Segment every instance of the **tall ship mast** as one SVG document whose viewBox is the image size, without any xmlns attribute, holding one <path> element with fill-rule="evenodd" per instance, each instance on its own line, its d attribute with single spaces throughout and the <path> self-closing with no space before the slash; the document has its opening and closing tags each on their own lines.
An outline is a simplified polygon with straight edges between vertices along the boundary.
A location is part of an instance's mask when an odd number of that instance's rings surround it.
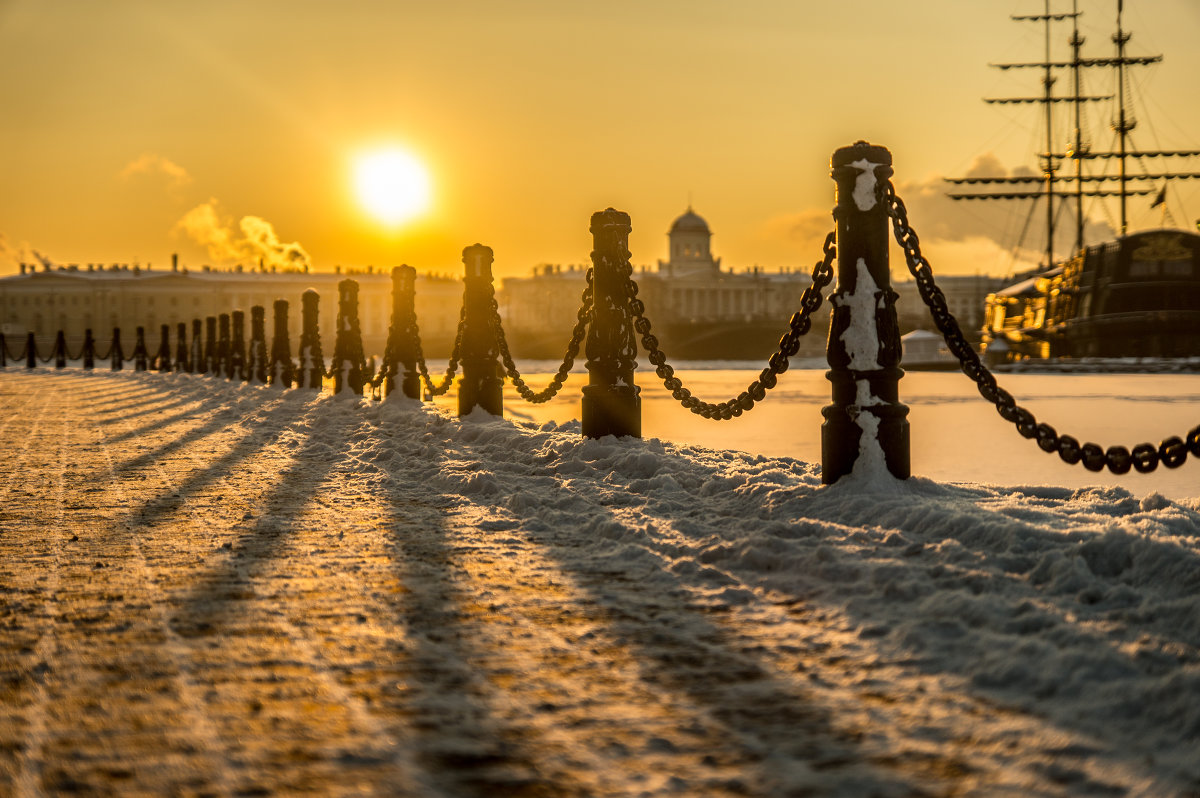
<svg viewBox="0 0 1200 798">
<path fill-rule="evenodd" d="M 1051 0 L 1043 0 L 1043 13 L 1013 16 L 1016 22 L 1041 24 L 1045 32 L 1045 54 L 1041 61 L 994 64 L 999 70 L 1040 70 L 1043 93 L 1036 96 L 985 99 L 993 104 L 1026 104 L 1043 106 L 1045 133 L 1043 149 L 1038 155 L 1041 175 L 949 178 L 953 185 L 990 186 L 987 190 L 955 191 L 947 195 L 956 200 L 1037 200 L 1044 210 L 1046 239 L 1044 259 L 1038 273 L 989 297 L 984 344 L 1007 359 L 1098 356 L 1103 357 L 1200 356 L 1200 236 L 1184 230 L 1162 230 L 1130 235 L 1128 210 L 1131 197 L 1155 195 L 1151 208 L 1164 203 L 1169 180 L 1200 178 L 1200 173 L 1168 168 L 1143 169 L 1134 174 L 1129 167 L 1147 158 L 1165 161 L 1200 156 L 1200 150 L 1140 150 L 1131 136 L 1137 125 L 1128 94 L 1128 70 L 1161 62 L 1162 55 L 1137 56 L 1127 53 L 1131 35 L 1123 26 L 1124 0 L 1116 1 L 1115 53 L 1101 57 L 1086 57 L 1081 53 L 1086 40 L 1080 33 L 1078 0 L 1072 0 L 1071 11 L 1052 10 Z M 1119 204 L 1118 239 L 1113 242 L 1089 246 L 1085 239 L 1085 198 L 1116 198 Z M 1114 100 L 1115 147 L 1110 151 L 1094 150 L 1084 131 L 1084 110 L 1089 104 Z M 1074 246 L 1069 258 L 1056 258 L 1055 235 L 1062 210 L 1074 207 Z M 1090 95 L 1082 92 L 1083 74 L 1096 69 L 1114 70 L 1116 87 L 1114 95 Z M 1062 61 L 1051 57 L 1055 31 L 1069 24 L 1070 57 Z M 1070 122 L 1057 131 L 1054 108 L 1065 105 L 1070 109 Z M 1184 326 L 1155 327 L 1153 320 L 1165 314 Z M 1164 335 L 1179 336 L 1174 343 L 1155 340 Z M 1094 173 L 1086 167 L 1096 162 L 1107 167 Z M 1059 82 L 1066 84 L 1065 91 L 1055 92 Z"/>
</svg>

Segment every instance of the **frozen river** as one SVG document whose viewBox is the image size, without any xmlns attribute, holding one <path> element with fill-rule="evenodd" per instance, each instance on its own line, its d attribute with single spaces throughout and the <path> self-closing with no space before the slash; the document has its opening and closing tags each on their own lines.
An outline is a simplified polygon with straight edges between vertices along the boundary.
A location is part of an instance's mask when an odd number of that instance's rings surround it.
<svg viewBox="0 0 1200 798">
<path fill-rule="evenodd" d="M 960 372 L 907 372 L 900 383 L 900 399 L 909 407 L 912 473 L 943 482 L 1080 487 L 1092 485 L 1122 485 L 1138 496 L 1154 492 L 1176 499 L 1200 495 L 1200 464 L 1191 458 L 1180 468 L 1122 475 L 1089 472 L 1080 465 L 1068 466 L 1055 455 L 1042 452 L 1033 441 L 1022 438 L 979 395 L 973 383 Z M 998 382 L 1039 419 L 1083 442 L 1131 447 L 1144 441 L 1156 444 L 1173 434 L 1182 437 L 1200 422 L 1200 374 L 999 374 Z M 810 361 L 811 368 L 794 368 L 781 376 L 777 387 L 747 415 L 728 421 L 711 421 L 695 416 L 675 403 L 651 370 L 639 370 L 638 381 L 643 390 L 643 436 L 820 463 L 821 408 L 830 402 L 830 386 L 820 361 Z M 763 364 L 751 362 L 678 363 L 677 374 L 698 398 L 716 403 L 737 396 L 757 376 Z M 588 377 L 578 364 L 558 398 L 541 407 L 525 403 L 506 383 L 505 412 L 508 417 L 561 423 L 579 417 L 580 391 Z M 520 364 L 533 390 L 544 388 L 557 364 L 540 361 Z M 452 409 L 455 401 L 453 392 L 438 403 Z"/>
</svg>

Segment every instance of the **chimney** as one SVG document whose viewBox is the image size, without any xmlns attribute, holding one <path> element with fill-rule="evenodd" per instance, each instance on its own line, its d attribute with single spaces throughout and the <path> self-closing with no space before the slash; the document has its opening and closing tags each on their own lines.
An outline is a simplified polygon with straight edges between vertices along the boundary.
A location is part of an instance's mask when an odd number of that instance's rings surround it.
<svg viewBox="0 0 1200 798">
<path fill-rule="evenodd" d="M 178 253 L 173 253 L 171 257 L 172 265 L 172 271 L 177 272 L 178 270 Z"/>
<path fill-rule="evenodd" d="M 26 272 L 26 265 L 23 261 L 21 264 L 20 262 L 20 272 L 23 276 Z"/>
</svg>

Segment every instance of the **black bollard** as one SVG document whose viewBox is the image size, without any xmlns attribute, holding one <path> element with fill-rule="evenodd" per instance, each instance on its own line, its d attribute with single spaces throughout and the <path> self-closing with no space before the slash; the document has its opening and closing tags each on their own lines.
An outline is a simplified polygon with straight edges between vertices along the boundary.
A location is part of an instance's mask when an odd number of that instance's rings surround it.
<svg viewBox="0 0 1200 798">
<path fill-rule="evenodd" d="M 63 330 L 59 330 L 56 335 L 54 350 L 55 368 L 61 369 L 66 367 L 67 351 L 65 338 L 65 334 Z"/>
<path fill-rule="evenodd" d="M 246 349 L 244 312 L 240 310 L 234 310 L 231 315 L 232 328 L 228 359 L 226 366 L 226 377 L 230 380 L 243 380 L 247 378 L 245 366 Z"/>
<path fill-rule="evenodd" d="M 111 367 L 111 371 L 119 371 L 123 369 L 123 364 L 124 358 L 119 327 L 114 327 L 112 341 L 110 349 Z"/>
<path fill-rule="evenodd" d="M 0 330 L 0 369 L 6 368 L 8 356 L 7 355 L 6 341 L 4 333 Z"/>
<path fill-rule="evenodd" d="M 910 477 L 908 408 L 898 401 L 901 348 L 895 305 L 897 295 L 890 287 L 888 218 L 885 189 L 892 172 L 892 158 L 887 149 L 861 142 L 837 150 L 832 157 L 832 176 L 836 183 L 837 291 L 830 297 L 832 311 L 827 351 L 833 403 L 822 410 L 822 481 L 828 485 L 851 473 L 862 457 L 866 469 L 885 467 L 898 480 Z"/>
<path fill-rule="evenodd" d="M 194 373 L 205 373 L 206 368 L 204 360 L 204 349 L 203 336 L 204 324 L 202 319 L 193 319 L 192 326 L 192 339 L 189 352 L 188 367 L 189 372 Z"/>
<path fill-rule="evenodd" d="M 583 388 L 581 412 L 582 432 L 585 437 L 599 438 L 607 435 L 641 437 L 640 389 L 634 382 L 637 352 L 628 285 L 632 269 L 629 263 L 628 237 L 632 229 L 629 215 L 610 208 L 592 215 L 590 231 L 593 235 L 593 265 L 594 314 L 585 345 L 589 384 Z"/>
<path fill-rule="evenodd" d="M 95 342 L 91 328 L 86 328 L 85 333 L 84 340 L 81 354 L 82 358 L 82 365 L 83 369 L 88 370 L 94 369 L 95 355 Z"/>
<path fill-rule="evenodd" d="M 297 381 L 297 387 L 321 390 L 324 376 L 324 362 L 319 330 L 318 310 L 319 306 L 319 295 L 314 289 L 307 289 L 302 296 L 302 330 L 299 345 L 299 373 Z"/>
<path fill-rule="evenodd" d="M 363 388 L 369 377 L 366 372 L 360 326 L 358 316 L 358 282 L 349 279 L 338 282 L 339 303 L 335 344 L 331 367 L 333 382 L 333 394 L 340 394 L 344 389 L 359 397 L 363 395 Z"/>
<path fill-rule="evenodd" d="M 403 366 L 400 388 L 404 396 L 413 399 L 421 399 L 421 386 L 416 364 L 416 350 L 415 282 L 416 272 L 411 266 L 403 265 L 394 268 L 392 274 L 393 286 L 392 290 L 393 306 L 388 339 L 383 362 L 383 391 L 385 397 L 391 395 L 395 388 L 395 381 Z"/>
<path fill-rule="evenodd" d="M 169 335 L 170 328 L 168 324 L 162 324 L 160 327 L 160 344 L 154 359 L 156 370 L 160 372 L 166 372 L 171 370 L 171 359 Z"/>
<path fill-rule="evenodd" d="M 465 416 L 472 412 L 477 405 L 492 415 L 502 416 L 503 372 L 499 357 L 499 350 L 492 321 L 495 312 L 492 268 L 493 250 L 489 247 L 476 244 L 463 250 L 463 262 L 465 267 L 463 300 L 465 313 L 463 324 L 461 351 L 462 376 L 459 382 L 458 399 L 458 415 Z"/>
<path fill-rule="evenodd" d="M 33 370 L 37 364 L 37 354 L 35 333 L 30 330 L 27 334 L 26 349 L 26 367 Z"/>
<path fill-rule="evenodd" d="M 135 371 L 141 372 L 149 369 L 149 357 L 145 339 L 145 328 L 139 325 L 136 329 L 136 339 L 134 351 L 132 355 Z"/>
<path fill-rule="evenodd" d="M 295 377 L 295 367 L 290 358 L 290 348 L 288 328 L 288 314 L 289 304 L 287 300 L 280 299 L 274 302 L 274 316 L 273 320 L 274 328 L 270 361 L 268 369 L 268 384 L 285 388 L 290 387 Z"/>
<path fill-rule="evenodd" d="M 187 326 L 186 322 L 178 322 L 176 326 L 176 343 L 175 368 L 176 372 L 190 372 L 192 367 L 189 362 L 189 354 L 187 340 Z"/>
<path fill-rule="evenodd" d="M 259 304 L 251 307 L 251 337 L 248 350 L 246 369 L 246 381 L 265 385 L 267 381 L 267 355 L 265 337 L 265 308 Z"/>
<path fill-rule="evenodd" d="M 205 320 L 205 333 L 204 350 L 201 365 L 197 371 L 201 374 L 211 374 L 216 370 L 217 354 L 217 318 L 209 315 Z"/>
<path fill-rule="evenodd" d="M 218 314 L 218 335 L 215 350 L 215 357 L 212 364 L 211 372 L 213 376 L 225 376 L 230 358 L 230 314 Z"/>
</svg>

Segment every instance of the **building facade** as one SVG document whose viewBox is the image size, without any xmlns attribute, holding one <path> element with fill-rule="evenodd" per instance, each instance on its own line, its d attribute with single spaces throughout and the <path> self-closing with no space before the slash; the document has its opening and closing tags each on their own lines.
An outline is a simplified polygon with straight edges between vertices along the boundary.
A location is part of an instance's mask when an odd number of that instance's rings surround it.
<svg viewBox="0 0 1200 798">
<path fill-rule="evenodd" d="M 34 332 L 40 350 L 48 352 L 58 331 L 63 330 L 71 352 L 80 345 L 88 328 L 99 343 L 108 340 L 114 327 L 119 327 L 127 347 L 131 345 L 137 327 L 144 327 L 150 348 L 158 345 L 160 325 L 169 324 L 173 340 L 177 323 L 187 323 L 190 335 L 192 320 L 243 310 L 248 320 L 251 306 L 265 307 L 268 339 L 272 333 L 273 305 L 278 298 L 289 301 L 289 334 L 293 348 L 299 342 L 301 297 L 310 288 L 320 294 L 319 321 L 324 350 L 332 354 L 338 305 L 338 282 L 350 277 L 359 283 L 359 319 L 367 355 L 382 355 L 390 322 L 392 303 L 390 274 L 372 269 L 346 272 L 322 272 L 247 270 L 189 269 L 175 265 L 169 270 L 125 266 L 21 266 L 21 273 L 0 279 L 0 331 L 8 338 L 10 351 L 19 345 L 13 340 Z M 462 299 L 462 280 L 420 275 L 416 286 L 418 318 L 426 355 L 448 355 L 456 331 Z"/>
</svg>

